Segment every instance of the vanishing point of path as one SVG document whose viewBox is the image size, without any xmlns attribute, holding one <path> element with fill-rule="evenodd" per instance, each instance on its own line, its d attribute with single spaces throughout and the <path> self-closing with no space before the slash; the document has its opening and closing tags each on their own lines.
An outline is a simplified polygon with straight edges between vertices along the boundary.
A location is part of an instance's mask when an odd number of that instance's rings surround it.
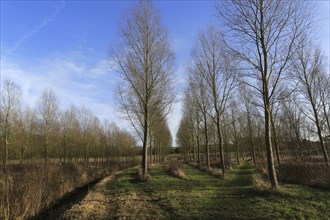
<svg viewBox="0 0 330 220">
<path fill-rule="evenodd" d="M 271 193 L 267 191 L 256 191 L 252 184 L 252 176 L 257 173 L 249 163 L 245 162 L 229 172 L 227 179 L 222 180 L 189 165 L 184 165 L 185 172 L 189 179 L 185 180 L 174 177 L 167 173 L 162 166 L 155 166 L 151 168 L 152 181 L 141 183 L 135 181 L 136 168 L 127 170 L 105 179 L 93 188 L 83 201 L 69 209 L 62 218 L 67 219 L 330 219 L 330 191 L 290 184 L 281 184 L 281 191 L 277 193 Z"/>
</svg>

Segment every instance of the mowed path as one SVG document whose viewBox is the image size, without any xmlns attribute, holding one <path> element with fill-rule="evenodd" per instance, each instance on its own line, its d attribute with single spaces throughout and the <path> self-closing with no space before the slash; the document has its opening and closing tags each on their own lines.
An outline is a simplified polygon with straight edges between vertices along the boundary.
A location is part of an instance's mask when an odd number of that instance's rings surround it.
<svg viewBox="0 0 330 220">
<path fill-rule="evenodd" d="M 93 189 L 83 201 L 67 211 L 63 218 L 68 219 L 330 219 L 330 191 L 288 184 L 281 184 L 281 193 L 270 193 L 266 191 L 260 192 L 254 190 L 252 184 L 252 175 L 256 173 L 252 166 L 247 162 L 237 166 L 234 170 L 230 171 L 226 180 L 219 179 L 189 165 L 184 165 L 185 172 L 189 179 L 185 180 L 174 177 L 167 173 L 162 166 L 156 166 L 151 168 L 152 181 L 141 183 L 135 181 L 136 169 L 130 169 L 105 179 Z"/>
</svg>

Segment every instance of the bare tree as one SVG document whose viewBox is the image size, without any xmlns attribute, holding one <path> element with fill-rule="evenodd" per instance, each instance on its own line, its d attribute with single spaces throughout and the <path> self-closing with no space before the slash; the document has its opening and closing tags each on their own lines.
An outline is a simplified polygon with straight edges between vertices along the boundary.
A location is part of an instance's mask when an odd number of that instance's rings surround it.
<svg viewBox="0 0 330 220">
<path fill-rule="evenodd" d="M 83 106 L 82 106 L 79 112 L 79 120 L 80 126 L 82 130 L 83 142 L 82 141 L 83 147 L 83 157 L 85 165 L 87 165 L 89 161 L 90 141 L 90 133 L 92 128 L 93 118 L 94 116 L 92 112 L 87 108 Z"/>
<path fill-rule="evenodd" d="M 18 136 L 20 147 L 20 164 L 22 164 L 24 159 L 25 159 L 25 155 L 31 143 L 36 130 L 37 124 L 37 118 L 35 110 L 31 109 L 28 105 L 22 112 L 20 112 L 18 125 L 17 127 L 19 138 Z"/>
<path fill-rule="evenodd" d="M 320 142 L 320 147 L 325 161 L 329 166 L 329 158 L 328 153 L 326 147 L 324 143 L 322 132 L 322 102 L 324 94 L 321 93 L 327 90 L 322 89 L 322 83 L 325 77 L 324 76 L 325 73 L 324 68 L 324 59 L 320 49 L 316 47 L 312 47 L 308 44 L 304 43 L 306 39 L 303 39 L 301 44 L 306 46 L 299 48 L 296 59 L 293 63 L 293 75 L 299 84 L 298 87 L 298 91 L 302 96 L 304 100 L 303 108 L 301 108 L 302 112 L 314 123 L 318 137 Z"/>
<path fill-rule="evenodd" d="M 311 27 L 310 16 L 311 10 L 306 6 L 307 2 L 295 1 L 267 0 L 250 0 L 244 1 L 236 0 L 220 1 L 215 5 L 223 25 L 227 28 L 226 32 L 233 52 L 242 60 L 241 66 L 244 67 L 245 76 L 249 78 L 244 82 L 255 89 L 262 101 L 262 106 L 264 110 L 265 124 L 265 142 L 267 153 L 268 170 L 273 190 L 278 188 L 278 184 L 274 162 L 271 133 L 271 105 L 282 95 L 282 91 L 278 86 L 282 79 L 285 78 L 285 72 L 288 66 L 290 60 L 296 51 L 294 46 L 298 38 L 302 33 L 307 31 Z"/>
<path fill-rule="evenodd" d="M 3 83 L 3 88 L 1 92 L 1 101 L 0 105 L 1 109 L 1 143 L 3 143 L 4 149 L 1 149 L 3 157 L 3 170 L 5 174 L 7 171 L 8 156 L 9 146 L 11 139 L 11 134 L 14 132 L 12 128 L 13 128 L 17 120 L 18 115 L 17 114 L 19 110 L 21 101 L 21 91 L 19 87 L 12 81 L 6 78 Z"/>
<path fill-rule="evenodd" d="M 233 94 L 237 81 L 235 68 L 233 66 L 233 58 L 226 51 L 227 49 L 221 33 L 213 26 L 209 26 L 208 30 L 204 33 L 200 33 L 197 44 L 194 47 L 192 53 L 193 67 L 199 75 L 200 79 L 205 83 L 205 90 L 212 104 L 212 111 L 207 112 L 216 125 L 219 147 L 221 168 L 223 176 L 225 175 L 225 168 L 223 146 L 223 132 L 221 128 L 221 118 L 229 100 Z"/>
<path fill-rule="evenodd" d="M 320 97 L 320 101 L 322 112 L 322 117 L 325 122 L 324 123 L 325 136 L 326 134 L 329 141 L 330 135 L 330 88 L 330 75 L 329 68 L 325 68 L 324 71 L 324 72 L 322 75 L 322 79 L 320 83 L 319 90 Z"/>
<path fill-rule="evenodd" d="M 55 126 L 59 115 L 59 101 L 52 89 L 45 89 L 39 99 L 38 104 L 38 110 L 40 115 L 41 123 L 42 121 L 43 139 L 44 150 L 43 154 L 44 158 L 44 162 L 47 163 L 48 157 L 48 153 L 49 147 L 51 143 L 51 137 L 53 130 L 54 132 Z"/>
<path fill-rule="evenodd" d="M 303 156 L 302 141 L 302 128 L 304 123 L 304 119 L 301 111 L 299 105 L 297 98 L 297 94 L 293 93 L 289 100 L 282 102 L 281 101 L 281 105 L 282 121 L 283 127 L 288 127 L 289 133 L 289 137 L 294 140 L 296 147 L 300 152 L 300 156 L 302 161 L 304 160 Z M 293 150 L 296 152 L 296 149 Z"/>
<path fill-rule="evenodd" d="M 206 87 L 205 82 L 201 76 L 198 71 L 200 71 L 194 65 L 190 65 L 188 69 L 188 87 L 190 91 L 193 101 L 193 102 L 197 109 L 196 110 L 198 115 L 200 115 L 201 122 L 203 125 L 201 126 L 203 130 L 204 136 L 204 144 L 206 152 L 206 157 L 207 167 L 210 168 L 210 160 L 209 135 L 208 127 L 209 121 L 209 114 L 211 110 L 211 103 L 209 95 L 206 91 Z M 199 143 L 197 142 L 198 148 L 198 153 L 199 151 Z M 198 155 L 199 163 L 201 163 L 200 158 Z M 199 128 L 199 122 L 198 124 L 198 130 Z M 199 141 L 199 137 L 198 140 L 196 140 Z"/>
<path fill-rule="evenodd" d="M 118 91 L 119 109 L 124 112 L 136 130 L 143 143 L 143 155 L 142 160 L 143 174 L 147 174 L 147 149 L 149 141 L 149 131 L 151 122 L 154 120 L 156 111 L 160 110 L 167 116 L 170 107 L 175 95 L 173 87 L 173 76 L 174 56 L 169 44 L 167 30 L 162 26 L 159 11 L 154 7 L 150 1 L 140 1 L 137 6 L 130 9 L 128 13 L 123 16 L 119 29 L 119 33 L 121 42 L 115 47 L 111 48 L 110 52 L 111 60 L 115 62 L 118 66 L 117 71 L 122 79 Z"/>
<path fill-rule="evenodd" d="M 255 145 L 253 138 L 254 140 L 255 132 L 255 127 L 253 119 L 253 115 L 254 115 L 256 110 L 255 109 L 253 94 L 246 86 L 242 85 L 240 90 L 240 94 L 241 98 L 243 101 L 243 108 L 245 112 L 246 124 L 247 129 L 248 133 L 248 137 L 250 148 L 251 155 L 254 165 L 255 167 L 256 165 Z"/>
<path fill-rule="evenodd" d="M 239 145 L 239 123 L 237 123 L 240 119 L 241 115 L 238 109 L 238 106 L 236 102 L 234 100 L 230 105 L 230 110 L 231 128 L 232 128 L 231 130 L 233 142 L 235 149 L 236 158 L 237 164 L 240 164 L 240 160 Z"/>
</svg>

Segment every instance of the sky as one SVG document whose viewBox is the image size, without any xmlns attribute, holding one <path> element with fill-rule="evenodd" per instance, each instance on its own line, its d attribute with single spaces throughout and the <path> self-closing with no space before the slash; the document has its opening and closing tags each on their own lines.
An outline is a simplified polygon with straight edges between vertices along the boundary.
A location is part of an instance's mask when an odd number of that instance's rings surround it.
<svg viewBox="0 0 330 220">
<path fill-rule="evenodd" d="M 106 119 L 115 123 L 120 127 L 133 132 L 133 128 L 128 121 L 124 120 L 116 108 L 116 102 L 114 92 L 118 81 L 118 77 L 109 61 L 108 54 L 109 46 L 114 42 L 118 35 L 118 23 L 124 11 L 132 5 L 131 1 L 1 1 L 1 39 L 0 43 L 1 55 L 1 80 L 9 78 L 21 87 L 24 103 L 34 107 L 44 88 L 52 88 L 59 98 L 63 110 L 73 104 L 88 107 L 102 121 Z M 168 29 L 170 41 L 176 56 L 176 87 L 179 93 L 168 117 L 169 126 L 174 140 L 181 116 L 181 101 L 183 89 L 185 85 L 185 67 L 189 60 L 191 48 L 199 31 L 203 30 L 210 23 L 217 23 L 213 5 L 214 1 L 154 1 L 154 6 L 160 10 L 163 25 Z M 316 33 L 316 39 L 330 62 L 329 27 L 329 1 L 317 1 L 319 26 Z"/>
</svg>

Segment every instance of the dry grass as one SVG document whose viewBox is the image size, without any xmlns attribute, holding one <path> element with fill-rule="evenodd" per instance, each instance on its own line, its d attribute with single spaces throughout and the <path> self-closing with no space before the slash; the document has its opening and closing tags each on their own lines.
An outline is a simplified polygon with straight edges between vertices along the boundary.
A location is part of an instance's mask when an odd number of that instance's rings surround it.
<svg viewBox="0 0 330 220">
<path fill-rule="evenodd" d="M 109 199 L 106 195 L 106 186 L 112 179 L 112 177 L 108 177 L 104 179 L 94 187 L 84 199 L 81 203 L 75 205 L 62 216 L 63 219 L 106 219 L 108 215 L 109 210 L 113 209 L 115 207 L 109 207 L 108 202 L 109 204 Z"/>
<path fill-rule="evenodd" d="M 283 181 L 294 183 L 298 183 L 303 185 L 319 187 L 323 188 L 330 189 L 330 166 L 329 168 L 326 164 L 318 163 L 284 163 L 279 167 L 278 172 L 278 178 Z"/>
<path fill-rule="evenodd" d="M 143 174 L 142 166 L 138 166 L 137 172 L 136 175 L 136 180 L 139 182 L 147 182 L 151 180 L 152 178 L 150 174 L 148 172 L 147 174 Z"/>
<path fill-rule="evenodd" d="M 185 173 L 183 167 L 182 161 L 181 161 L 177 159 L 173 158 L 173 159 L 168 160 L 165 166 L 165 170 L 167 171 L 173 175 L 179 178 L 184 179 L 188 179 L 188 178 Z"/>
<path fill-rule="evenodd" d="M 271 185 L 269 181 L 264 178 L 259 174 L 255 174 L 253 175 L 252 176 L 252 180 L 253 188 L 254 190 L 259 192 L 262 191 L 268 191 L 271 187 Z"/>
<path fill-rule="evenodd" d="M 202 166 L 198 167 L 198 168 L 206 172 L 212 176 L 219 178 L 224 179 L 222 174 L 222 170 L 218 168 L 214 167 L 207 168 L 209 167 L 206 166 Z"/>
<path fill-rule="evenodd" d="M 210 168 L 208 169 L 207 170 L 207 171 L 210 175 L 220 178 L 224 179 L 222 174 L 222 170 L 217 168 Z"/>
<path fill-rule="evenodd" d="M 162 217 L 167 215 L 165 211 L 161 209 L 158 205 L 154 203 L 154 198 L 142 191 L 137 190 L 133 190 L 135 185 L 141 186 L 150 184 L 152 182 L 139 183 L 135 182 L 135 177 L 133 177 L 136 173 L 135 169 L 125 170 L 131 173 L 123 179 L 120 177 L 123 177 L 122 172 L 119 172 L 110 177 L 105 178 L 103 181 L 95 185 L 84 199 L 80 203 L 75 205 L 62 216 L 63 219 L 133 219 L 170 219 L 167 217 Z"/>
<path fill-rule="evenodd" d="M 7 174 L 0 173 L 0 219 L 24 219 L 34 216 L 44 209 L 52 205 L 59 199 L 76 188 L 94 180 L 98 178 L 106 176 L 123 167 L 118 166 L 94 165 L 85 166 L 74 163 L 66 164 L 54 163 L 50 163 L 46 165 L 42 163 L 33 163 L 35 164 L 15 165 L 10 165 Z"/>
<path fill-rule="evenodd" d="M 283 181 L 290 183 L 294 183 L 301 184 L 307 186 L 318 187 L 328 189 L 330 189 L 330 168 L 326 164 L 317 162 L 315 161 L 306 163 L 298 162 L 292 162 L 286 161 L 281 163 L 281 166 L 276 166 L 278 180 Z M 263 174 L 268 175 L 268 171 L 266 162 L 259 161 L 257 165 L 257 169 Z"/>
</svg>

